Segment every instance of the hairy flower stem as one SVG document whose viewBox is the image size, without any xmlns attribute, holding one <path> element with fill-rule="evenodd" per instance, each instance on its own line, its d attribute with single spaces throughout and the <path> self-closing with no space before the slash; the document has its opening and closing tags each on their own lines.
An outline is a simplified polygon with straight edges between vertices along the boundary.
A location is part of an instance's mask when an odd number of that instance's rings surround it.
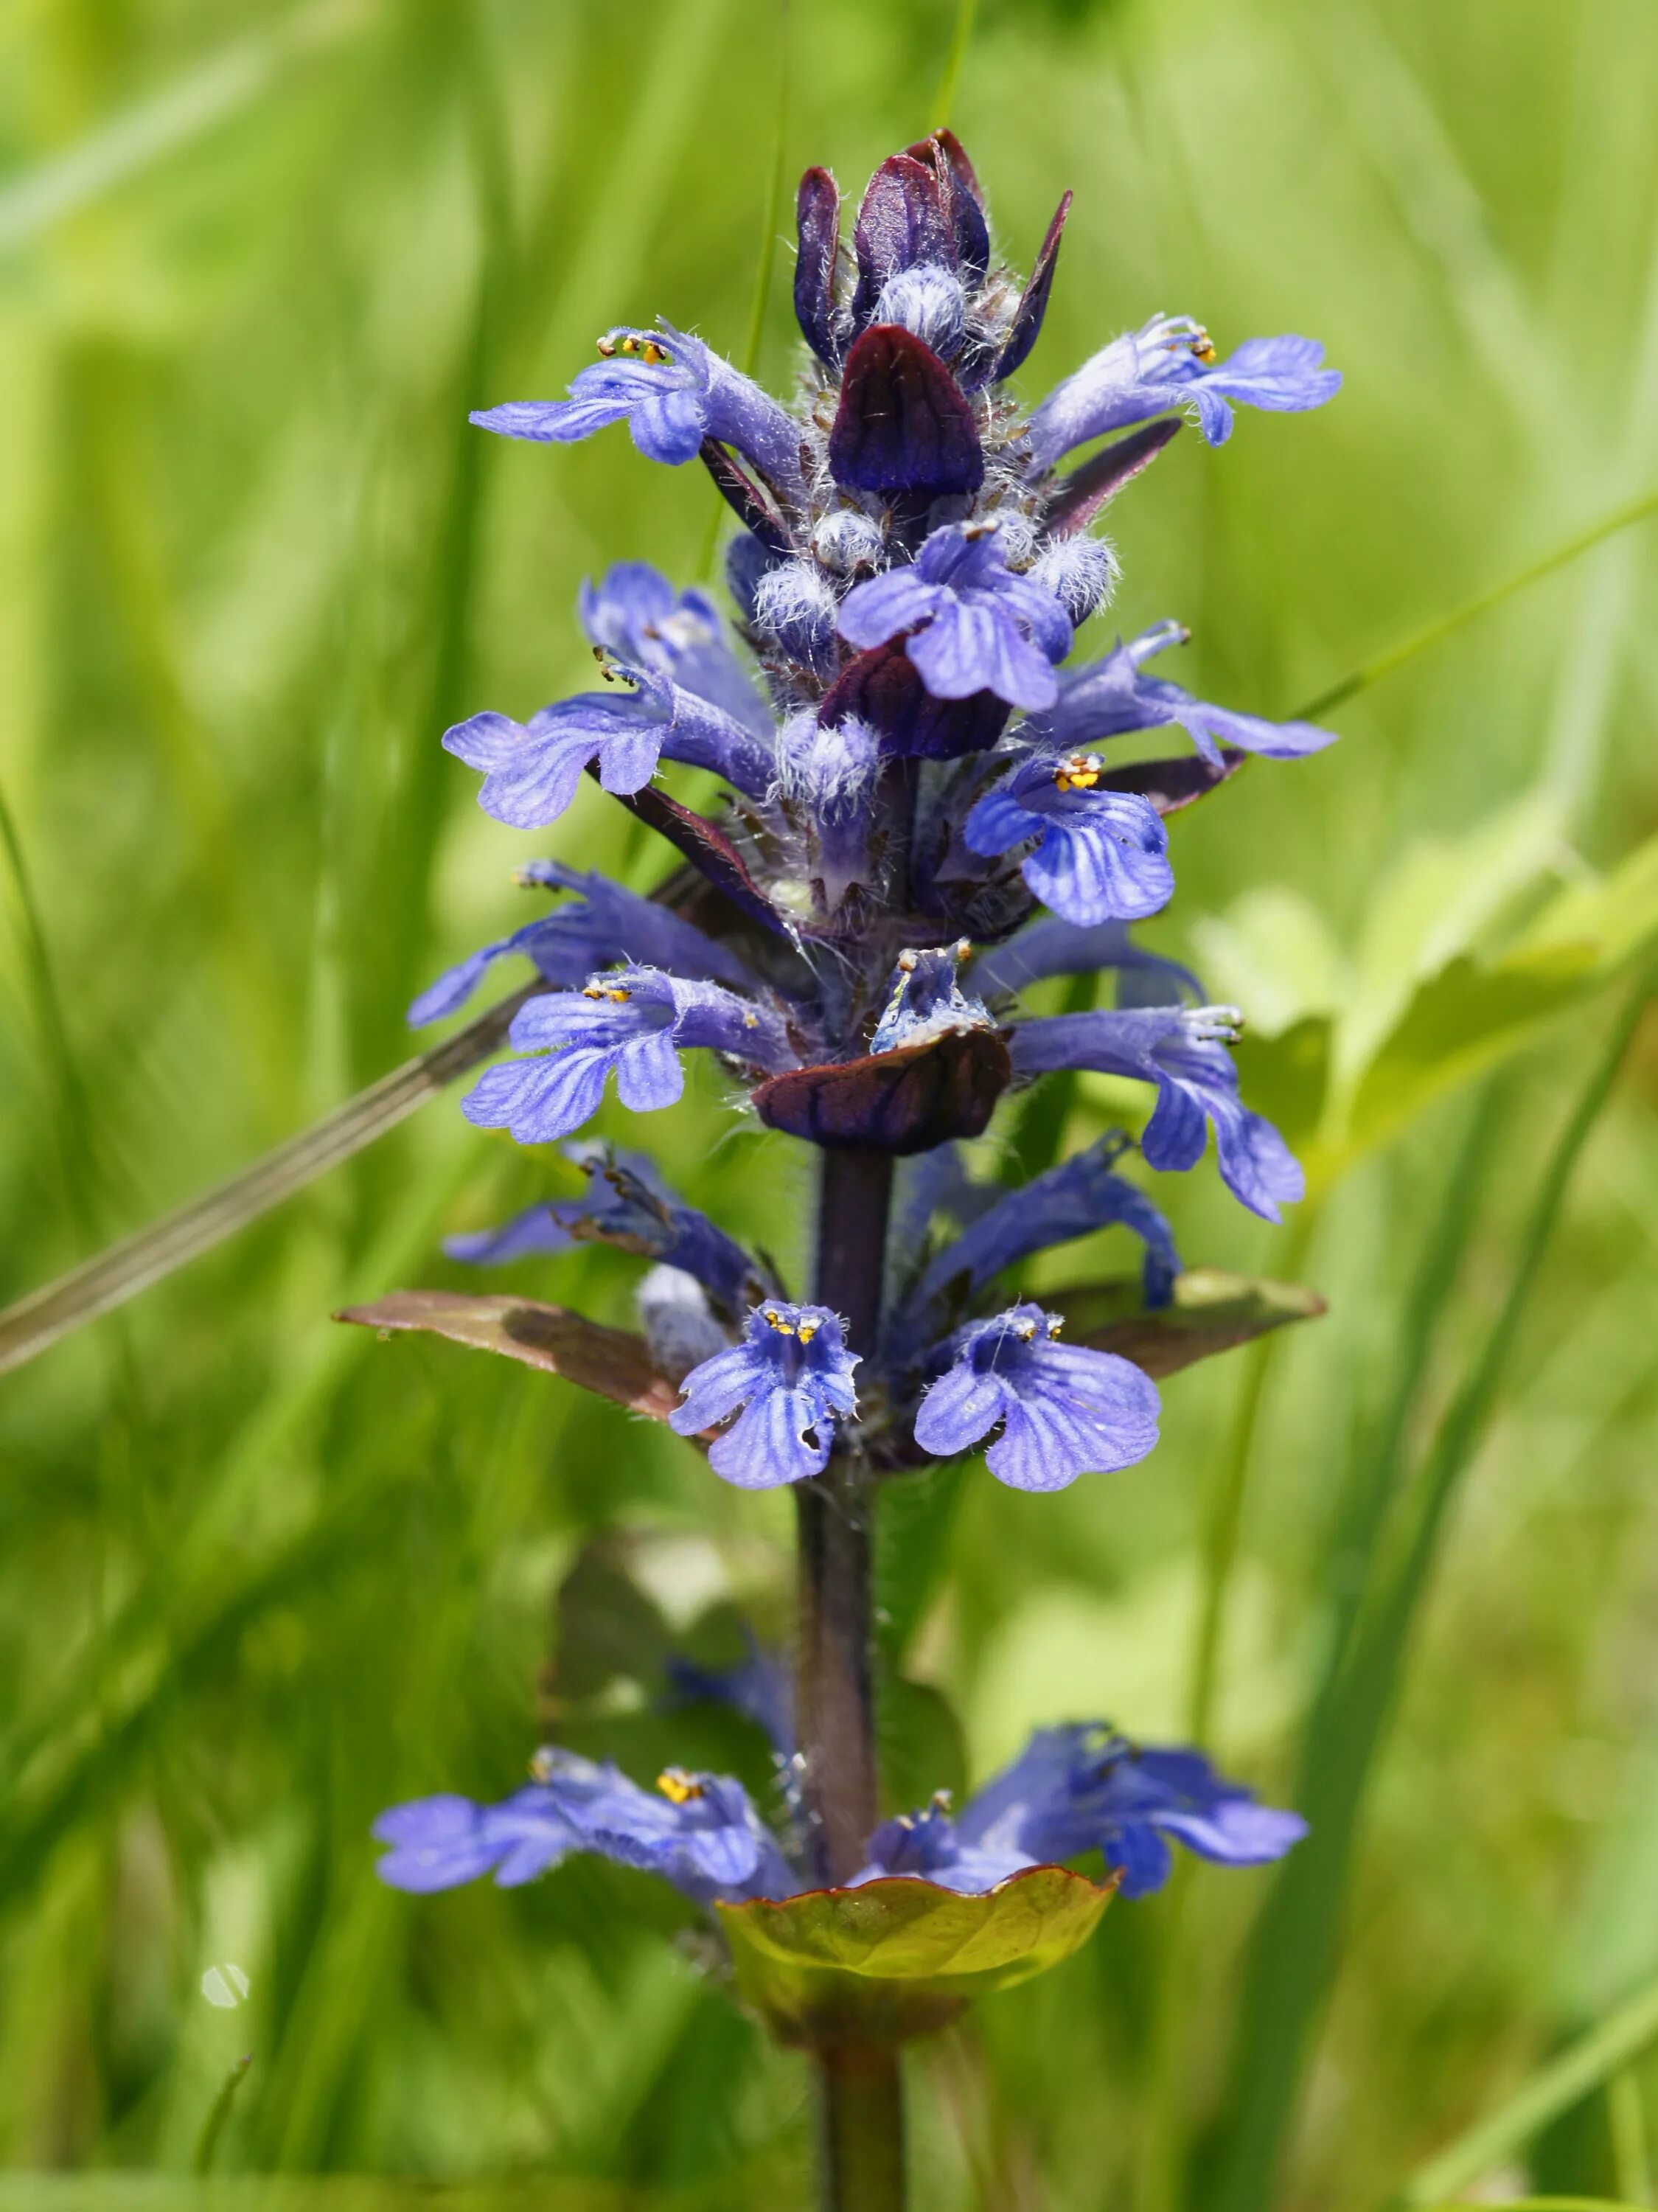
<svg viewBox="0 0 1658 2212">
<path fill-rule="evenodd" d="M 905 2203 L 902 2081 L 896 2051 L 852 2046 L 825 2053 L 821 2062 L 823 2202 L 828 2212 L 902 2212 Z"/>
<path fill-rule="evenodd" d="M 836 1453 L 818 1481 L 799 1485 L 799 1577 L 798 1732 L 805 1762 L 805 1793 L 817 1879 L 842 1883 L 862 1867 L 878 1809 L 871 1655 L 872 1569 L 870 1479 L 855 1455 Z M 824 2212 L 902 2212 L 903 2199 L 902 2085 L 896 2053 L 871 2047 L 842 2045 L 818 2062 Z M 820 1177 L 816 1297 L 846 1320 L 848 1348 L 865 1355 L 874 1349 L 881 1312 L 884 1258 L 894 1167 L 890 1155 L 871 1152 L 825 1152 Z"/>
</svg>

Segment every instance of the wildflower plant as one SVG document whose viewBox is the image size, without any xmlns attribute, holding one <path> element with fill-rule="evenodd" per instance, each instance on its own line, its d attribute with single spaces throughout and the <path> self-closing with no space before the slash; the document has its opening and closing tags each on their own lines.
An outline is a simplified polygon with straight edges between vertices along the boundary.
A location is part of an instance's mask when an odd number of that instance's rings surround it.
<svg viewBox="0 0 1658 2212">
<path fill-rule="evenodd" d="M 621 562 L 580 599 L 600 684 L 519 722 L 483 711 L 446 734 L 493 817 L 520 831 L 553 825 L 589 776 L 674 848 L 680 863 L 648 899 L 550 860 L 524 872 L 550 908 L 440 978 L 410 1010 L 417 1024 L 454 1012 L 498 959 L 527 957 L 537 978 L 464 1110 L 475 1124 L 564 1152 L 587 1188 L 448 1248 L 479 1266 L 598 1239 L 641 1260 L 637 1334 L 521 1299 L 402 1292 L 349 1314 L 382 1328 L 424 1328 L 549 1368 L 686 1437 L 717 1478 L 750 1490 L 791 1486 L 799 1510 L 800 1595 L 791 1701 L 768 1654 L 692 1686 L 761 1719 L 774 1741 L 779 1787 L 762 1806 L 731 1777 L 668 1769 L 653 1784 L 556 1747 L 537 1753 L 530 1784 L 492 1805 L 442 1795 L 386 1814 L 381 1875 L 408 1891 L 531 1881 L 574 1852 L 594 1852 L 662 1877 L 720 1923 L 741 1995 L 780 2037 L 814 2054 L 823 2085 L 826 2203 L 879 2212 L 903 2197 L 897 2045 L 1076 1948 L 1114 1893 L 1141 1897 L 1167 1880 L 1173 1842 L 1222 1865 L 1274 1860 L 1304 1832 L 1191 1749 L 1137 1746 L 1096 1718 L 1063 1718 L 969 1799 L 880 1820 L 871 1674 L 871 1529 L 884 1492 L 926 1464 L 982 1449 L 993 1478 L 1033 1494 L 1137 1466 L 1157 1445 L 1161 1375 L 1293 1311 L 1183 1269 L 1169 1224 L 1125 1164 L 1181 1173 L 1213 1145 L 1236 1200 L 1270 1222 L 1302 1194 L 1301 1171 L 1275 1128 L 1244 1104 L 1229 1048 L 1242 1018 L 1131 934 L 1174 894 L 1167 817 L 1223 786 L 1252 754 L 1294 759 L 1330 744 L 1331 732 L 1199 701 L 1158 671 L 1187 633 L 1172 621 L 1074 662 L 1076 634 L 1110 601 L 1118 566 L 1096 521 L 1189 420 L 1218 447 L 1243 407 L 1294 412 L 1323 404 L 1340 382 L 1307 338 L 1252 339 L 1223 360 L 1198 322 L 1161 314 L 1106 346 L 1028 410 L 1008 388 L 1039 339 L 1070 202 L 1066 195 L 1023 283 L 993 255 L 982 192 L 961 145 L 945 131 L 881 164 L 844 238 L 837 185 L 823 168 L 801 181 L 793 300 L 808 359 L 786 409 L 683 329 L 614 329 L 562 400 L 501 404 L 472 418 L 487 432 L 537 443 L 572 443 L 622 422 L 647 459 L 706 467 L 740 524 L 726 556 L 736 621 L 641 562 Z M 641 1116 L 675 1105 L 688 1052 L 710 1054 L 756 1121 L 816 1149 L 818 1211 L 811 1280 L 794 1285 L 664 1182 L 650 1158 L 584 1136 L 609 1089 Z M 1146 1085 L 1152 1111 L 1138 1141 L 1118 1131 L 1023 1182 L 975 1179 L 962 1146 L 990 1131 L 1000 1102 L 1066 1071 L 1097 1071 Z M 1132 1312 L 1035 1300 L 1018 1279 L 1034 1255 L 1112 1224 L 1133 1232 L 1144 1255 Z M 1053 978 L 1112 978 L 1112 1006 L 1028 1012 L 1023 994 Z M 1114 765 L 1111 740 L 1175 725 L 1191 744 L 1172 757 Z M 708 814 L 672 795 L 674 767 L 714 771 L 726 796 Z"/>
</svg>

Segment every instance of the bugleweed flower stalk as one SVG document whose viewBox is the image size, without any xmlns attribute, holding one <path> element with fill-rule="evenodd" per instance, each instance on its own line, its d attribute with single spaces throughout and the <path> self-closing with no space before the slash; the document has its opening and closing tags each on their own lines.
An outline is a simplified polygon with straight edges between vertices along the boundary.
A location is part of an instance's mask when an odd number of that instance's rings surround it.
<svg viewBox="0 0 1658 2212">
<path fill-rule="evenodd" d="M 1218 447 L 1240 405 L 1293 412 L 1322 404 L 1339 383 L 1308 339 L 1250 340 L 1223 361 L 1196 321 L 1160 314 L 1100 351 L 1027 414 L 1007 389 L 1039 338 L 1070 200 L 1062 202 L 1025 283 L 993 258 L 982 191 L 960 145 L 945 131 L 881 165 L 843 241 L 838 189 L 823 169 L 802 179 L 793 300 L 810 360 L 788 410 L 680 328 L 613 330 L 562 401 L 507 404 L 474 419 L 509 438 L 566 443 L 621 421 L 649 459 L 706 466 L 740 522 L 726 561 L 744 659 L 710 600 L 633 562 L 584 587 L 580 611 L 604 687 L 517 720 L 486 711 L 446 733 L 447 749 L 482 774 L 485 810 L 520 830 L 558 819 L 588 775 L 662 834 L 682 863 L 650 899 L 547 860 L 520 878 L 563 902 L 461 963 L 410 1010 L 418 1023 L 457 1011 L 495 959 L 527 956 L 541 980 L 465 1110 L 525 1144 L 562 1146 L 588 1188 L 449 1248 L 477 1264 L 604 1240 L 646 1260 L 635 1338 L 552 1308 L 428 1293 L 358 1315 L 526 1354 L 697 1441 L 715 1474 L 745 1489 L 794 1485 L 799 1532 L 795 1711 L 790 1719 L 757 1646 L 744 1669 L 700 1681 L 768 1727 L 776 1755 L 776 1802 L 760 1807 L 732 1777 L 667 1770 L 654 1786 L 556 1748 L 537 1753 L 531 1784 L 496 1806 L 434 1796 L 384 1816 L 382 1875 L 407 1890 L 530 1880 L 582 1850 L 655 1871 L 721 1921 L 743 1995 L 779 2035 L 813 2053 L 822 2087 L 826 2203 L 882 2212 L 903 2200 L 898 2044 L 1083 1941 L 1112 1889 L 1135 1897 L 1167 1880 L 1172 1839 L 1224 1864 L 1274 1859 L 1304 1832 L 1189 1750 L 1140 1747 L 1088 1718 L 1048 1729 L 969 1800 L 882 1820 L 872 1683 L 871 1541 L 882 1491 L 922 1464 L 982 1448 L 995 1478 L 1029 1493 L 1134 1465 L 1156 1444 L 1158 1391 L 1104 1328 L 1065 1341 L 1065 1311 L 1022 1295 L 1017 1277 L 1033 1255 L 1115 1224 L 1139 1240 L 1142 1316 L 1172 1310 L 1182 1269 L 1169 1225 L 1124 1164 L 1188 1170 L 1214 1136 L 1220 1175 L 1242 1203 L 1271 1221 L 1302 1192 L 1301 1173 L 1275 1129 L 1243 1105 L 1228 1048 L 1242 1017 L 1130 933 L 1173 893 L 1166 817 L 1221 786 L 1249 753 L 1295 758 L 1331 742 L 1310 723 L 1275 724 L 1195 698 L 1150 666 L 1187 636 L 1173 621 L 1073 665 L 1075 635 L 1110 599 L 1117 562 L 1093 525 L 1190 416 Z M 580 1138 L 614 1078 L 621 1105 L 641 1115 L 676 1103 L 689 1049 L 711 1052 L 759 1124 L 818 1149 L 817 1258 L 808 1297 L 662 1181 L 649 1158 Z M 1153 1108 L 1138 1137 L 1116 1130 L 1017 1188 L 995 1177 L 1004 1093 L 1084 1070 L 1149 1085 Z M 1025 992 L 1107 971 L 1115 1006 L 1029 1013 Z M 1192 755 L 1114 767 L 1102 745 L 1169 725 L 1191 737 Z M 658 780 L 675 763 L 716 773 L 729 797 L 699 816 Z M 1105 1885 L 1066 1869 L 1101 1855 Z"/>
</svg>

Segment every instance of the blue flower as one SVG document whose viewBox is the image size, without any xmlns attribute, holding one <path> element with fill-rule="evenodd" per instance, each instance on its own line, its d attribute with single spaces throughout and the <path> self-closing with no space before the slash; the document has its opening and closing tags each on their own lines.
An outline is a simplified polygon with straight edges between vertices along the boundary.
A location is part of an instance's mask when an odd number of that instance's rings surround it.
<svg viewBox="0 0 1658 2212">
<path fill-rule="evenodd" d="M 1067 1486 L 1082 1473 L 1115 1471 L 1144 1458 L 1157 1444 L 1159 1400 L 1156 1387 L 1141 1370 L 1117 1355 L 1057 1344 L 1060 1320 L 1026 1303 L 959 1331 L 950 1344 L 951 1364 L 923 1396 L 914 1422 L 916 1441 L 925 1450 L 944 1458 L 968 1451 L 1000 1423 L 1002 1432 L 986 1454 L 990 1472 L 1008 1486 L 1029 1492 L 1050 1492 Z"/>
<path fill-rule="evenodd" d="M 671 1426 L 682 1435 L 695 1435 L 738 1415 L 709 1448 L 713 1471 L 738 1487 L 764 1489 L 817 1476 L 826 1465 L 835 1441 L 837 1418 L 855 1416 L 854 1358 L 845 1347 L 840 1320 L 825 1307 L 770 1300 L 749 1316 L 744 1341 L 704 1362 L 684 1377 L 683 1403 L 670 1418 Z"/>
<path fill-rule="evenodd" d="M 445 732 L 444 748 L 485 775 L 478 799 L 486 812 L 510 827 L 530 830 L 551 823 L 568 808 L 588 765 L 595 761 L 603 788 L 626 796 L 649 784 L 661 757 L 714 770 L 738 789 L 757 796 L 767 790 L 775 769 L 770 746 L 722 710 L 647 669 L 625 668 L 617 672 L 637 688 L 617 694 L 588 693 L 542 708 L 524 726 L 495 712 L 482 712 Z"/>
<path fill-rule="evenodd" d="M 733 1778 L 669 1768 L 659 1778 L 655 1796 L 624 1782 L 589 1809 L 584 1826 L 591 1847 L 616 1861 L 658 1875 L 700 1904 L 787 1896 L 797 1887 L 774 1839 L 763 1826 L 741 1784 Z"/>
<path fill-rule="evenodd" d="M 1205 330 L 1188 318 L 1159 316 L 1103 348 L 1050 392 L 1031 415 L 1029 447 L 1037 465 L 1050 466 L 1077 445 L 1176 409 L 1190 408 L 1211 446 L 1221 445 L 1230 435 L 1235 403 L 1271 411 L 1303 411 L 1326 404 L 1341 386 L 1340 373 L 1321 368 L 1323 347 L 1315 341 L 1291 335 L 1248 341 L 1220 363 Z"/>
<path fill-rule="evenodd" d="M 512 403 L 471 413 L 471 422 L 501 435 L 541 442 L 578 442 L 613 422 L 627 420 L 635 447 L 648 458 L 676 466 L 696 458 L 705 437 L 732 447 L 760 469 L 780 491 L 799 489 L 799 429 L 775 400 L 698 340 L 663 323 L 656 333 L 618 326 L 598 342 L 602 360 L 577 374 L 566 401 Z"/>
<path fill-rule="evenodd" d="M 874 732 L 856 717 L 847 716 L 828 726 L 809 710 L 793 718 L 780 734 L 778 790 L 780 798 L 805 817 L 810 839 L 807 868 L 820 889 L 824 912 L 835 915 L 853 887 L 869 884 L 872 872 L 872 834 L 881 759 L 880 744 Z"/>
<path fill-rule="evenodd" d="M 1172 644 L 1185 644 L 1190 633 L 1171 620 L 1157 625 L 1098 661 L 1064 672 L 1059 678 L 1059 697 L 1054 708 L 1026 724 L 1023 734 L 1070 750 L 1119 734 L 1175 723 L 1187 732 L 1203 759 L 1218 767 L 1223 744 L 1273 758 L 1294 758 L 1314 753 L 1336 742 L 1336 733 L 1303 721 L 1278 724 L 1198 700 L 1171 682 L 1142 674 L 1145 663 Z"/>
<path fill-rule="evenodd" d="M 1112 1224 L 1128 1226 L 1145 1243 L 1145 1279 L 1147 1304 L 1166 1304 L 1181 1265 L 1168 1223 L 1143 1192 L 1112 1170 L 1129 1143 L 1121 1135 L 1104 1138 L 1014 1191 L 993 1186 L 966 1186 L 974 1214 L 962 1234 L 939 1251 L 923 1272 L 912 1295 L 911 1305 L 924 1319 L 940 1300 L 971 1301 L 996 1277 L 1031 1255 Z"/>
<path fill-rule="evenodd" d="M 870 1861 L 852 1880 L 851 1887 L 891 1877 L 913 1877 L 964 1894 L 981 1895 L 1035 1863 L 1018 1849 L 965 1847 L 950 1814 L 948 1793 L 939 1792 L 926 1810 L 883 1821 L 869 1839 Z"/>
<path fill-rule="evenodd" d="M 876 1054 L 920 1043 L 947 1031 L 993 1026 L 981 1001 L 963 993 L 957 979 L 958 968 L 969 956 L 973 947 L 963 939 L 951 947 L 902 951 L 889 988 L 888 1000 L 870 1043 L 870 1052 Z"/>
<path fill-rule="evenodd" d="M 1166 832 L 1155 808 L 1140 794 L 1102 787 L 1102 764 L 1096 755 L 1069 754 L 1057 758 L 1032 753 L 1005 781 L 977 800 L 963 825 L 963 836 L 973 853 L 997 855 L 1034 838 L 1037 848 L 1023 861 L 1022 875 L 1033 893 L 1063 919 L 1084 927 L 1108 921 L 1143 919 L 1166 905 L 1175 888 Z"/>
<path fill-rule="evenodd" d="M 708 1048 L 753 1066 L 772 1070 L 795 1064 L 781 1021 L 772 1012 L 712 983 L 683 981 L 653 969 L 628 967 L 597 976 L 580 992 L 551 994 L 531 1000 L 513 1019 L 508 1039 L 517 1052 L 547 1055 L 491 1066 L 463 1102 L 463 1111 L 477 1127 L 507 1127 L 520 1144 L 546 1143 L 575 1133 L 598 1110 L 608 1076 L 615 1073 L 620 1101 L 633 1112 L 653 1111 L 677 1103 L 684 1088 L 679 1049 Z"/>
<path fill-rule="evenodd" d="M 688 1205 L 663 1183 L 651 1159 L 638 1153 L 617 1154 L 604 1145 L 566 1146 L 567 1152 L 589 1176 L 588 1191 L 580 1198 L 531 1206 L 496 1230 L 446 1238 L 444 1248 L 449 1257 L 471 1264 L 499 1264 L 521 1257 L 563 1251 L 577 1242 L 601 1241 L 671 1267 L 695 1279 L 733 1317 L 764 1294 L 767 1282 L 754 1260 L 702 1212 Z"/>
<path fill-rule="evenodd" d="M 1228 1865 L 1254 1865 L 1278 1859 L 1309 1832 L 1299 1814 L 1260 1805 L 1248 1789 L 1218 1774 L 1203 1754 L 1190 1749 L 1136 1747 L 1102 1723 L 1083 1723 L 1039 1731 L 1017 1759 L 977 1793 L 964 1809 L 959 1831 L 969 1847 L 990 1850 L 1023 1850 L 1042 1863 L 1062 1862 L 1098 1848 L 1108 1865 L 1123 1870 L 1122 1895 L 1139 1897 L 1161 1887 L 1170 1869 L 1169 1837 L 1202 1856 Z"/>
<path fill-rule="evenodd" d="M 753 981 L 739 958 L 656 900 L 644 898 L 610 883 L 596 872 L 582 872 L 552 860 L 531 862 L 518 872 L 520 884 L 579 893 L 577 899 L 486 945 L 442 975 L 410 1005 L 406 1019 L 416 1028 L 444 1018 L 465 1005 L 489 967 L 498 960 L 519 952 L 531 959 L 547 982 L 562 988 L 577 988 L 598 969 L 613 963 L 664 968 L 686 978 L 722 981 L 740 988 Z"/>
<path fill-rule="evenodd" d="M 1212 1122 L 1221 1175 L 1237 1199 L 1264 1218 L 1277 1223 L 1281 1203 L 1298 1201 L 1305 1190 L 1303 1172 L 1273 1125 L 1241 1103 L 1236 1071 L 1224 1043 L 1236 1037 L 1241 1017 L 1234 1007 L 1158 1008 L 1042 1017 L 1017 1024 L 1011 1033 L 1011 1048 L 1016 1071 L 1035 1075 L 1062 1068 L 1086 1069 L 1157 1084 L 1157 1102 L 1141 1141 L 1146 1162 L 1157 1170 L 1187 1170 L 1201 1158 Z"/>
<path fill-rule="evenodd" d="M 792 1759 L 796 1746 L 793 1705 L 793 1686 L 791 1671 L 783 1656 L 763 1648 L 745 1624 L 744 1631 L 746 1648 L 744 1658 L 730 1668 L 709 1668 L 680 1655 L 671 1656 L 665 1665 L 671 1687 L 681 1702 L 704 1700 L 726 1705 L 743 1715 L 762 1729 L 780 1760 Z"/>
<path fill-rule="evenodd" d="M 933 697 L 960 700 L 986 690 L 1013 705 L 1035 709 L 1053 705 L 1059 694 L 1052 664 L 1063 659 L 1072 645 L 1072 621 L 1059 600 L 1041 585 L 1008 568 L 996 530 L 953 524 L 932 532 L 912 566 L 893 568 L 853 588 L 841 605 L 839 628 L 847 642 L 867 650 L 908 631 L 904 651 Z"/>
<path fill-rule="evenodd" d="M 655 1794 L 641 1789 L 610 1764 L 599 1765 L 562 1751 L 538 1754 L 536 1783 L 495 1806 L 483 1806 L 452 1795 L 420 1800 L 391 1809 L 375 1823 L 374 1834 L 392 1847 L 376 1869 L 381 1879 L 401 1889 L 425 1892 L 455 1887 L 492 1871 L 498 1887 L 516 1887 L 550 1869 L 574 1851 L 590 1851 L 660 1875 L 698 1903 L 787 1896 L 798 1887 L 739 1783 L 727 1777 L 665 1771 Z"/>
<path fill-rule="evenodd" d="M 581 620 L 590 641 L 628 665 L 647 668 L 718 708 L 769 744 L 774 723 L 768 704 L 730 647 L 720 611 L 704 593 L 692 589 L 677 592 L 671 582 L 647 562 L 614 563 L 598 586 L 585 580 L 579 600 Z"/>
<path fill-rule="evenodd" d="M 1118 1004 L 1139 1006 L 1178 1003 L 1185 992 L 1199 1001 L 1205 995 L 1197 976 L 1180 963 L 1134 944 L 1126 924 L 1114 920 L 1086 927 L 1046 916 L 1037 918 L 983 957 L 975 972 L 984 993 L 1017 995 L 1035 982 L 1060 975 L 1086 975 L 1110 969 L 1118 975 Z"/>
</svg>

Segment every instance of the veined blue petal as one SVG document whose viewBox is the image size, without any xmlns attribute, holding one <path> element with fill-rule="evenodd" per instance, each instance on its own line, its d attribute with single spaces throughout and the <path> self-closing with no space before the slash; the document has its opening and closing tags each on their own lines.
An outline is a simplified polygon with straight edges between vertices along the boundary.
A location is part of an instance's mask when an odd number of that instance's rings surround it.
<svg viewBox="0 0 1658 2212">
<path fill-rule="evenodd" d="M 920 1448 L 939 1456 L 952 1456 L 981 1440 L 1000 1422 L 1003 1432 L 988 1448 L 986 1462 L 997 1479 L 1022 1490 L 1043 1492 L 1066 1487 L 1082 1473 L 1115 1471 L 1145 1457 L 1157 1442 L 1159 1401 L 1155 1385 L 1137 1367 L 1115 1355 L 1055 1343 L 1060 1321 L 1028 1303 L 960 1330 L 950 1341 L 949 1366 L 923 1396 L 915 1417 L 914 1435 Z"/>
<path fill-rule="evenodd" d="M 963 1811 L 958 1826 L 963 1842 L 971 1848 L 1027 1850 L 1040 1861 L 1063 1861 L 1097 1848 L 1108 1864 L 1124 1870 L 1123 1895 L 1141 1896 L 1160 1887 L 1169 1871 L 1169 1836 L 1217 1863 L 1249 1866 L 1279 1857 L 1308 1832 L 1298 1814 L 1258 1805 L 1249 1790 L 1218 1773 L 1199 1752 L 1181 1748 L 1134 1746 L 1101 1722 L 1039 1730 L 1019 1758 L 977 1792 Z"/>
<path fill-rule="evenodd" d="M 738 1413 L 736 1421 L 713 1442 L 708 1457 L 714 1472 L 741 1488 L 768 1488 L 809 1478 L 822 1471 L 835 1441 L 837 1422 L 857 1410 L 852 1379 L 858 1361 L 847 1352 L 839 1320 L 828 1308 L 768 1301 L 750 1313 L 743 1344 L 717 1354 L 684 1377 L 683 1404 L 670 1416 L 670 1425 L 681 1434 L 698 1434 Z"/>
</svg>

